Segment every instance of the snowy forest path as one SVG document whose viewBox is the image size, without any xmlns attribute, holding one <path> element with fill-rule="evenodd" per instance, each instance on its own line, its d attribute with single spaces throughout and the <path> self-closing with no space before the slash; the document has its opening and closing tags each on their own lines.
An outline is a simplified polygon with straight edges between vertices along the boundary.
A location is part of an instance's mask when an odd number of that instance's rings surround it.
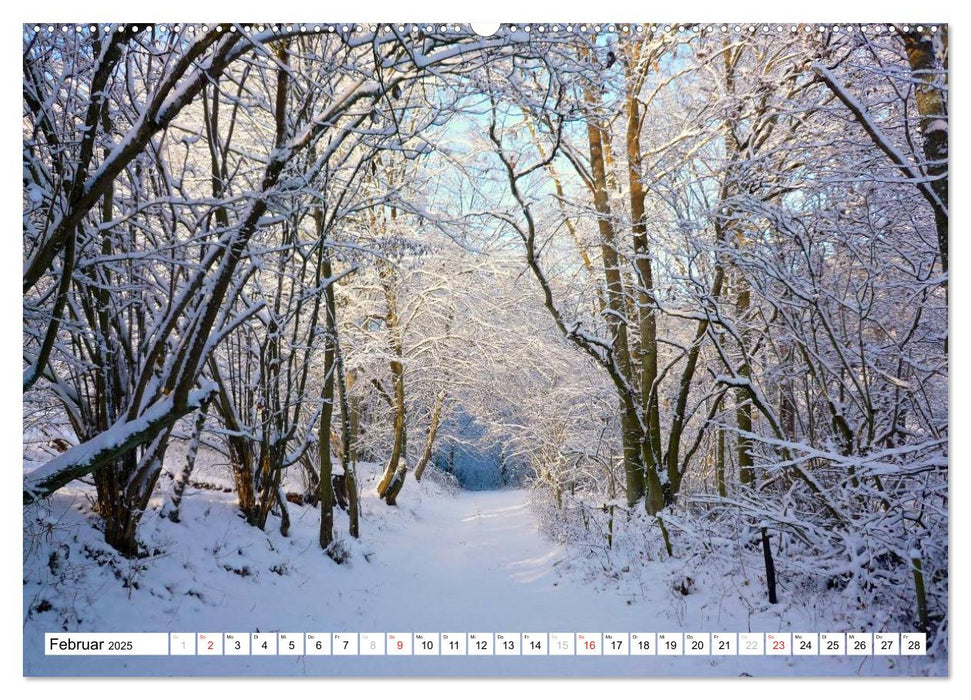
<svg viewBox="0 0 971 700">
<path fill-rule="evenodd" d="M 463 631 L 499 632 L 601 630 L 606 620 L 621 620 L 631 615 L 625 596 L 601 591 L 572 578 L 559 578 L 556 568 L 568 556 L 563 546 L 546 539 L 539 530 L 525 489 L 510 489 L 493 491 L 463 491 L 449 499 L 427 499 L 413 512 L 413 524 L 378 535 L 387 540 L 374 556 L 381 588 L 396 591 L 390 598 L 405 602 L 397 611 L 384 611 L 372 621 L 390 630 L 398 620 L 401 632 L 455 629 L 459 620 Z"/>
</svg>

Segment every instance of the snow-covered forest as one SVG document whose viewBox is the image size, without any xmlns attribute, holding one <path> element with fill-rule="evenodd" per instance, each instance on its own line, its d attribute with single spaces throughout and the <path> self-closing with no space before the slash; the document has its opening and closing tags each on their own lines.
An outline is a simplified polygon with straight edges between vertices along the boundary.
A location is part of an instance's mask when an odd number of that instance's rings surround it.
<svg viewBox="0 0 971 700">
<path fill-rule="evenodd" d="M 272 659 L 221 662 L 100 659 L 98 667 L 42 656 L 44 631 L 409 631 L 529 626 L 542 631 L 916 631 L 927 633 L 928 656 L 905 658 L 737 659 L 654 666 L 570 664 L 501 667 L 531 674 L 947 674 L 948 650 L 948 39 L 945 25 L 507 25 L 485 38 L 464 25 L 273 25 L 23 26 L 23 473 L 25 673 L 370 674 L 355 659 L 324 667 Z M 381 674 L 492 673 L 498 666 L 419 666 L 399 659 L 381 667 Z"/>
</svg>

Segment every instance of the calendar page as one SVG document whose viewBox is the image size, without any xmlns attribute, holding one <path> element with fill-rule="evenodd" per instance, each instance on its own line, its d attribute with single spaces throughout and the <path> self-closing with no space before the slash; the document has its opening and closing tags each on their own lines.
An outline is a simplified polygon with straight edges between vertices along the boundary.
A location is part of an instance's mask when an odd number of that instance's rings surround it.
<svg viewBox="0 0 971 700">
<path fill-rule="evenodd" d="M 412 13 L 409 22 L 28 22 L 22 26 L 23 675 L 28 676 L 599 677 L 919 677 L 948 675 L 949 35 L 946 22 L 651 22 L 645 5 L 623 21 L 468 24 Z"/>
</svg>

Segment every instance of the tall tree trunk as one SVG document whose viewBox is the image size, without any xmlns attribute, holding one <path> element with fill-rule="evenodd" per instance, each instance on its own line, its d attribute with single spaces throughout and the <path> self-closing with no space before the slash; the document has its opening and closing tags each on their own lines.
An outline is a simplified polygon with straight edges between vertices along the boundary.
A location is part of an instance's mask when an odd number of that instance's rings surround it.
<svg viewBox="0 0 971 700">
<path fill-rule="evenodd" d="M 333 411 L 335 378 L 337 372 L 336 359 L 336 311 L 332 283 L 324 289 L 327 339 L 324 358 L 325 378 L 322 394 L 323 403 L 318 434 L 320 462 L 319 495 L 321 514 L 319 540 L 321 549 L 328 550 L 334 539 L 333 527 L 334 519 L 334 495 L 332 482 L 333 470 L 331 459 L 331 427 Z M 331 262 L 326 256 L 322 262 L 322 273 L 326 279 L 332 277 Z M 323 249 L 320 254 L 325 256 Z"/>
<path fill-rule="evenodd" d="M 619 391 L 622 436 L 628 505 L 633 506 L 645 493 L 645 474 L 643 458 L 643 435 L 633 388 L 623 284 L 620 269 L 613 219 L 608 196 L 608 185 L 605 161 L 604 132 L 592 113 L 587 119 L 587 130 L 595 208 L 597 212 L 606 287 L 606 320 L 614 346 L 613 351 L 618 370 L 626 385 L 625 389 Z M 592 91 L 588 91 L 586 97 L 589 104 L 595 109 L 598 101 Z"/>
<path fill-rule="evenodd" d="M 635 264 L 638 280 L 636 297 L 640 336 L 639 350 L 641 409 L 645 424 L 643 465 L 647 478 L 647 495 L 646 504 L 649 511 L 656 513 L 673 495 L 666 499 L 659 474 L 663 464 L 658 393 L 655 386 L 658 377 L 657 334 L 653 294 L 653 270 L 647 241 L 646 192 L 642 182 L 641 119 L 637 94 L 644 75 L 637 71 L 647 69 L 640 66 L 642 43 L 631 42 L 627 64 L 626 100 L 627 122 L 626 141 Z M 669 485 L 676 480 L 676 475 L 667 474 Z"/>
<path fill-rule="evenodd" d="M 143 447 L 131 449 L 93 472 L 99 511 L 102 516 L 105 542 L 130 559 L 139 556 L 137 529 L 162 470 L 162 465 L 171 429 L 170 424 Z M 111 269 L 105 269 L 98 285 L 86 291 L 96 299 L 96 310 L 87 309 L 87 318 L 98 334 L 101 348 L 93 352 L 96 367 L 95 380 L 96 397 L 94 410 L 97 432 L 103 432 L 120 417 L 121 408 L 129 399 L 130 387 L 127 375 L 135 360 L 115 338 L 114 333 L 118 319 L 111 316 L 108 290 L 112 283 Z M 111 181 L 104 192 L 101 216 L 104 223 L 113 221 L 114 185 Z M 73 232 L 66 245 L 62 281 L 72 279 L 75 238 Z M 101 235 L 101 253 L 109 257 L 113 251 L 110 232 L 106 229 Z M 101 120 L 106 133 L 110 132 L 111 125 L 106 106 Z M 131 310 L 135 316 L 121 323 L 139 322 L 139 310 Z M 81 301 L 82 307 L 89 302 L 86 298 Z M 67 295 L 65 287 L 58 295 Z"/>
<path fill-rule="evenodd" d="M 95 471 L 93 475 L 97 496 L 97 508 L 103 522 L 105 542 L 126 556 L 134 556 L 137 552 L 137 542 L 128 540 L 124 534 L 130 517 L 124 506 L 124 474 L 133 472 L 133 464 L 136 459 L 136 450 Z M 99 354 L 100 364 L 95 376 L 95 392 L 105 400 L 96 402 L 94 414 L 98 433 L 106 430 L 116 419 L 119 402 L 123 400 L 123 388 L 118 381 L 117 373 L 109 363 L 113 353 Z M 110 338 L 111 331 L 109 318 L 108 289 L 111 279 L 111 269 L 106 269 L 105 283 L 94 290 L 98 304 L 97 321 L 102 339 Z M 102 221 L 107 224 L 113 220 L 114 187 L 112 182 L 108 187 L 102 202 Z M 67 242 L 65 268 L 62 272 L 62 283 L 69 283 L 71 262 L 74 256 L 74 237 L 73 233 Z M 111 238 L 107 231 L 102 236 L 101 254 L 109 257 L 112 251 Z M 59 297 L 68 292 L 66 287 L 59 289 Z M 110 122 L 106 121 L 104 126 L 110 130 Z M 105 148 L 105 157 L 111 152 Z"/>
<path fill-rule="evenodd" d="M 319 483 L 320 523 L 319 542 L 322 549 L 327 550 L 334 539 L 333 529 L 334 515 L 333 468 L 331 460 L 330 434 L 333 409 L 334 383 L 334 368 L 332 344 L 328 339 L 328 346 L 325 352 L 325 367 L 326 377 L 322 394 L 323 405 L 320 418 L 318 434 L 318 450 L 320 458 L 319 475 Z"/>
</svg>

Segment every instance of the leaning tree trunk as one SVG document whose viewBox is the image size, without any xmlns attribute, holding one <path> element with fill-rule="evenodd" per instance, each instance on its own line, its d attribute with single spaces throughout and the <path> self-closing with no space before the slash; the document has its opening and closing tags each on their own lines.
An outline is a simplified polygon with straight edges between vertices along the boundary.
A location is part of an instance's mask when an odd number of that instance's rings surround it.
<svg viewBox="0 0 971 700">
<path fill-rule="evenodd" d="M 438 431 L 441 412 L 445 399 L 445 392 L 439 392 L 436 397 L 430 421 L 429 429 L 423 453 L 415 469 L 414 477 L 417 482 L 420 482 L 426 467 L 429 462 L 432 455 L 434 442 Z"/>
<path fill-rule="evenodd" d="M 381 480 L 378 485 L 377 490 L 379 497 L 386 498 L 389 487 L 399 469 L 403 452 L 405 440 L 405 412 L 404 399 L 403 368 L 400 361 L 391 361 L 391 369 L 394 377 L 395 393 L 395 399 L 394 404 L 395 408 L 394 441 L 391 455 Z"/>
<path fill-rule="evenodd" d="M 405 396 L 404 389 L 403 343 L 397 308 L 397 292 L 391 268 L 382 266 L 380 270 L 387 306 L 386 321 L 395 358 L 389 363 L 394 383 L 394 405 L 395 411 L 394 442 L 390 458 L 377 490 L 380 497 L 385 499 L 389 505 L 394 505 L 396 497 L 402 486 L 407 473 Z M 392 218 L 396 217 L 396 211 L 392 208 Z"/>
<path fill-rule="evenodd" d="M 183 497 L 195 465 L 202 434 L 208 411 L 209 402 L 205 401 L 200 408 L 193 423 L 193 431 L 190 438 L 183 468 L 174 478 L 173 491 L 169 503 L 164 514 L 173 522 L 180 522 L 180 508 Z"/>
<path fill-rule="evenodd" d="M 386 503 L 391 506 L 396 506 L 396 499 L 404 484 L 408 472 L 407 461 L 407 430 L 402 432 L 401 455 L 400 462 L 386 490 L 384 497 Z"/>
</svg>

